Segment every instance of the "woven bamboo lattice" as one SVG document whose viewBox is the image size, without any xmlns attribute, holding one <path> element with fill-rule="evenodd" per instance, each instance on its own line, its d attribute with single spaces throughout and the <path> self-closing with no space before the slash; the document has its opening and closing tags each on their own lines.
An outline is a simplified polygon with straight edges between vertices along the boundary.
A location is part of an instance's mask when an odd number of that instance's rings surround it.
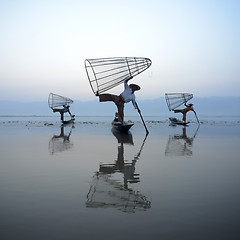
<svg viewBox="0 0 240 240">
<path fill-rule="evenodd" d="M 175 110 L 178 107 L 183 104 L 188 103 L 186 102 L 193 98 L 193 94 L 185 93 L 165 93 L 165 97 L 169 111 Z"/>
<path fill-rule="evenodd" d="M 151 60 L 147 58 L 137 57 L 118 57 L 114 58 L 109 58 L 87 59 L 85 61 L 85 67 L 89 81 L 91 87 L 95 95 L 96 92 L 101 93 L 105 92 L 110 89 L 115 87 L 123 82 L 132 78 L 144 71 L 151 66 Z"/>
</svg>

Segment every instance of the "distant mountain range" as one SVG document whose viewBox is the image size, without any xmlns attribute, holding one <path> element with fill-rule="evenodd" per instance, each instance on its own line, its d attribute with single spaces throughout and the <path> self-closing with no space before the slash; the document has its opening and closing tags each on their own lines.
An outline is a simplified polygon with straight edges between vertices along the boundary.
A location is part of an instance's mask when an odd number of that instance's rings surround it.
<svg viewBox="0 0 240 240">
<path fill-rule="evenodd" d="M 208 97 L 204 98 L 194 98 L 190 102 L 194 104 L 194 108 L 199 115 L 240 115 L 240 97 Z M 49 109 L 47 101 L 45 102 L 27 102 L 5 101 L 0 101 L 1 106 L 0 109 L 0 116 L 4 116 L 8 115 L 13 116 L 26 116 L 30 115 L 45 116 L 51 116 L 59 113 L 53 113 L 51 109 Z M 99 103 L 97 99 L 96 100 L 84 102 L 83 101 L 75 100 L 74 101 L 70 108 L 71 112 L 77 116 L 113 116 L 116 111 L 115 105 L 111 102 Z M 137 100 L 138 104 L 144 116 L 154 116 L 169 115 L 169 113 L 166 102 L 164 97 L 152 100 Z M 134 116 L 138 114 L 136 110 L 133 107 L 131 103 L 127 103 L 125 109 L 125 115 Z"/>
</svg>

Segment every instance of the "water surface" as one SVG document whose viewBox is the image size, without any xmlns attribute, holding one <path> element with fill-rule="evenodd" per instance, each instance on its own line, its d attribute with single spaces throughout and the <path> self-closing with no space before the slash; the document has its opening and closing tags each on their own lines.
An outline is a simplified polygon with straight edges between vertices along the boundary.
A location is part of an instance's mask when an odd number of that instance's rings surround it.
<svg viewBox="0 0 240 240">
<path fill-rule="evenodd" d="M 0 118 L 0 143 L 0 190 L 1 194 L 0 209 L 1 239 L 165 239 L 239 239 L 240 235 L 239 225 L 240 213 L 239 200 L 240 170 L 240 123 L 234 119 L 227 121 L 220 119 L 210 120 L 205 118 L 200 126 L 193 121 L 188 127 L 170 126 L 166 119 L 146 118 L 146 123 L 150 133 L 146 138 L 143 124 L 137 119 L 129 134 L 121 135 L 111 130 L 110 119 L 102 118 L 98 121 L 94 118 L 77 119 L 76 124 L 62 127 L 56 118 L 8 118 Z"/>
</svg>

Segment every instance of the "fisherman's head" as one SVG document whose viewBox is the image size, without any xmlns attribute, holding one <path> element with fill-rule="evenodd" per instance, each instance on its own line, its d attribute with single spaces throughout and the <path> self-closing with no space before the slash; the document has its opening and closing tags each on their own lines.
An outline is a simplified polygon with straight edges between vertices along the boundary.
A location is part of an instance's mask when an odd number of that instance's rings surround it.
<svg viewBox="0 0 240 240">
<path fill-rule="evenodd" d="M 140 86 L 139 86 L 135 84 L 131 84 L 128 86 L 132 89 L 132 93 L 133 92 L 137 91 L 141 89 Z"/>
</svg>

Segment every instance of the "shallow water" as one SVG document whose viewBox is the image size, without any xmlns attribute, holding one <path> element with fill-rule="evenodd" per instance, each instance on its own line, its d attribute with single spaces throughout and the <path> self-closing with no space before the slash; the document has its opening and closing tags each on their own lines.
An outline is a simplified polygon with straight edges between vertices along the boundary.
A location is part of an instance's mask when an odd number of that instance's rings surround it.
<svg viewBox="0 0 240 240">
<path fill-rule="evenodd" d="M 240 157 L 240 124 L 238 119 L 234 118 L 226 120 L 220 118 L 202 119 L 200 127 L 195 121 L 185 128 L 181 126 L 170 126 L 165 118 L 151 117 L 145 118 L 150 133 L 146 138 L 144 128 L 139 119 L 133 119 L 135 123 L 128 135 L 120 135 L 110 129 L 110 118 L 104 117 L 98 119 L 89 117 L 77 118 L 76 124 L 63 127 L 58 123 L 59 118 L 33 117 L 0 118 L 0 153 L 0 190 L 1 194 L 0 209 L 1 239 L 191 239 L 239 239 L 240 199 Z"/>
</svg>

